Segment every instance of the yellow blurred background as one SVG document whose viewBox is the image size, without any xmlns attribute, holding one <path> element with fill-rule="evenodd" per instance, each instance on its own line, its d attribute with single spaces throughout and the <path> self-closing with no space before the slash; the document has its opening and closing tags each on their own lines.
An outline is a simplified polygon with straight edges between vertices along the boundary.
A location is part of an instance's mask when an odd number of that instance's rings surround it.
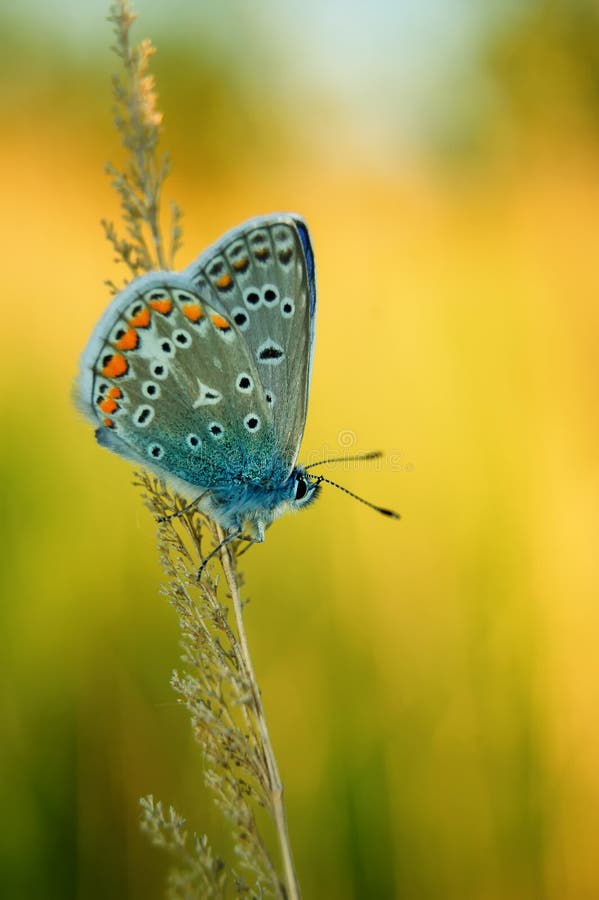
<svg viewBox="0 0 599 900">
<path fill-rule="evenodd" d="M 305 897 L 512 900 L 590 900 L 599 896 L 599 690 L 598 457 L 599 16 L 595 2 L 564 0 L 475 5 L 456 0 L 357 3 L 346 0 L 207 4 L 138 0 L 138 38 L 150 36 L 159 49 L 154 63 L 174 169 L 167 191 L 185 210 L 182 268 L 223 231 L 248 217 L 280 209 L 299 211 L 311 226 L 317 261 L 320 305 L 311 403 L 302 456 L 314 458 L 350 442 L 356 451 L 384 448 L 384 464 L 329 472 L 349 488 L 403 513 L 400 523 L 385 520 L 330 488 L 306 514 L 281 520 L 243 560 L 248 595 L 247 626 L 286 791 L 292 841 Z M 0 796 L 0 895 L 7 898 L 161 898 L 166 861 L 138 832 L 138 797 L 149 792 L 174 806 L 227 853 L 225 830 L 202 782 L 202 760 L 167 680 L 179 654 L 175 614 L 160 596 L 154 525 L 132 486 L 129 465 L 100 449 L 69 400 L 79 354 L 109 298 L 103 279 L 120 277 L 98 220 L 119 215 L 102 164 L 121 159 L 110 117 L 111 38 L 104 2 L 27 3 L 0 11 L 2 257 L 2 540 Z"/>
</svg>

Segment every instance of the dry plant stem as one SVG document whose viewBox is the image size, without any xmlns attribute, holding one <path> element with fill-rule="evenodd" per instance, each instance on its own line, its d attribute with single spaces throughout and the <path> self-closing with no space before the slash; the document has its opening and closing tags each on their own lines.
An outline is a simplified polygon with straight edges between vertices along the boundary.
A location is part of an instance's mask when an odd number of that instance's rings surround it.
<svg viewBox="0 0 599 900">
<path fill-rule="evenodd" d="M 296 877 L 288 830 L 283 794 L 283 788 L 270 738 L 258 683 L 254 671 L 244 626 L 242 603 L 236 578 L 233 569 L 231 553 L 228 544 L 223 544 L 221 548 L 221 559 L 233 606 L 241 652 L 252 697 L 255 714 L 265 752 L 265 761 L 268 772 L 272 806 L 284 871 L 287 900 L 300 900 L 299 884 Z M 219 544 L 224 541 L 225 535 L 221 528 L 217 526 Z"/>
<path fill-rule="evenodd" d="M 168 897 L 174 900 L 221 900 L 235 890 L 235 897 L 301 900 L 287 830 L 282 787 L 246 637 L 233 550 L 223 543 L 224 533 L 212 524 L 209 530 L 218 547 L 236 621 L 237 635 L 227 616 L 228 608 L 217 599 L 217 581 L 196 585 L 197 562 L 202 560 L 201 522 L 194 503 L 179 507 L 161 483 L 143 474 L 138 478 L 150 507 L 160 523 L 159 546 L 167 577 L 167 593 L 179 616 L 186 673 L 173 673 L 172 684 L 191 715 L 194 731 L 208 761 L 204 780 L 214 793 L 216 803 L 232 825 L 234 849 L 241 866 L 250 874 L 253 886 L 214 854 L 206 837 L 187 832 L 184 819 L 149 796 L 142 799 L 142 826 L 154 843 L 170 852 L 178 864 L 169 874 Z M 144 272 L 171 267 L 181 239 L 180 210 L 172 203 L 171 241 L 165 241 L 161 229 L 162 188 L 169 171 L 168 158 L 158 152 L 162 120 L 150 59 L 155 51 L 148 39 L 133 47 L 129 34 L 135 17 L 129 0 L 112 0 L 109 19 L 113 26 L 116 52 L 124 71 L 113 79 L 116 127 L 128 159 L 123 169 L 107 166 L 120 201 L 125 234 L 121 238 L 112 222 L 102 222 L 118 261 L 125 264 L 134 278 Z M 275 867 L 262 836 L 256 816 L 257 810 L 265 808 L 274 821 L 280 849 L 282 873 Z"/>
</svg>

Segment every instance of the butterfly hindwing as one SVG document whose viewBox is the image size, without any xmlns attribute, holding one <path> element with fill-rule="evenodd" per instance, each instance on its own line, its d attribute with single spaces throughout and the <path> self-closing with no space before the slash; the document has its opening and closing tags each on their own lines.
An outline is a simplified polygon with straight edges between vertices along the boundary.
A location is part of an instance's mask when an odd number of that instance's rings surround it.
<svg viewBox="0 0 599 900">
<path fill-rule="evenodd" d="M 174 478 L 207 489 L 228 485 L 240 478 L 259 481 L 271 477 L 277 458 L 272 408 L 266 400 L 257 365 L 250 348 L 223 306 L 200 293 L 185 275 L 158 271 L 136 280 L 114 299 L 96 328 L 82 358 L 78 403 L 99 428 L 98 440 L 113 451 Z"/>
<path fill-rule="evenodd" d="M 315 313 L 314 261 L 307 228 L 300 216 L 276 214 L 251 220 L 228 233 L 187 268 L 184 273 L 200 295 L 207 297 L 214 307 L 222 309 L 237 329 L 257 370 L 265 401 L 272 411 L 273 428 L 277 450 L 290 472 L 296 461 L 306 419 L 313 344 Z"/>
</svg>

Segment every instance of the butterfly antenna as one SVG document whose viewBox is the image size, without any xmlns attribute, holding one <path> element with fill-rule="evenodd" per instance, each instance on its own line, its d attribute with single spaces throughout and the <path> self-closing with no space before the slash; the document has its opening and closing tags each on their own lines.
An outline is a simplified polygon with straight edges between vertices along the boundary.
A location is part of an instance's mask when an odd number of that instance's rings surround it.
<svg viewBox="0 0 599 900">
<path fill-rule="evenodd" d="M 389 509 L 378 506 L 368 501 L 337 483 L 320 475 L 312 475 L 307 477 L 315 480 L 319 484 L 323 482 L 335 487 L 348 495 L 374 510 L 386 516 L 396 519 L 400 519 L 401 518 L 399 514 Z"/>
<path fill-rule="evenodd" d="M 315 462 L 303 467 L 306 470 L 318 465 L 329 463 L 347 462 L 369 460 L 379 458 L 383 455 L 381 451 L 371 451 L 366 453 L 349 456 L 341 456 L 332 458 L 328 458 Z"/>
</svg>

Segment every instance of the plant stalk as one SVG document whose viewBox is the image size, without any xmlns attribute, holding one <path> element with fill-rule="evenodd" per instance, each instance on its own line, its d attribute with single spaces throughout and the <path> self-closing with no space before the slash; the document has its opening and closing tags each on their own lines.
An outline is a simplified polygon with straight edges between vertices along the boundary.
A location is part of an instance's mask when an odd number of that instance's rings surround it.
<svg viewBox="0 0 599 900">
<path fill-rule="evenodd" d="M 288 831 L 282 784 L 274 752 L 270 738 L 258 683 L 255 675 L 244 625 L 242 603 L 233 567 L 231 552 L 227 543 L 223 543 L 225 538 L 223 530 L 217 525 L 218 541 L 223 544 L 220 551 L 222 564 L 230 594 L 235 617 L 242 658 L 246 671 L 245 673 L 250 687 L 255 715 L 265 751 L 265 761 L 269 777 L 272 808 L 283 866 L 285 882 L 285 892 L 287 900 L 300 900 L 301 896 L 294 865 Z"/>
</svg>

